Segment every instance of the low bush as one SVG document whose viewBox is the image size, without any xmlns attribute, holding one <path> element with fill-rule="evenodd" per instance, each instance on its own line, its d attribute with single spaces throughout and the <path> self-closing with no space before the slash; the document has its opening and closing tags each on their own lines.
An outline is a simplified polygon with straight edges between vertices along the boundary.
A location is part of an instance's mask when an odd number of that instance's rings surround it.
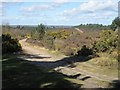
<svg viewBox="0 0 120 90">
<path fill-rule="evenodd" d="M 11 37 L 11 35 L 7 33 L 8 34 L 2 34 L 2 52 L 3 54 L 10 53 L 14 52 L 21 51 L 21 47 L 22 48 L 19 42 L 18 43 L 18 39 L 16 38 Z"/>
<path fill-rule="evenodd" d="M 85 44 L 84 46 L 81 46 L 83 47 L 79 50 L 78 50 L 77 54 L 80 56 L 86 56 L 93 55 L 94 54 L 92 49 L 91 49 L 87 47 L 86 46 Z"/>
<path fill-rule="evenodd" d="M 55 50 L 60 51 L 62 51 L 65 47 L 65 42 L 64 41 L 59 39 L 56 39 L 54 40 Z"/>
<path fill-rule="evenodd" d="M 118 36 L 117 31 L 110 30 L 106 31 L 102 30 L 100 34 L 100 39 L 95 41 L 93 45 L 93 49 L 97 52 L 105 52 L 112 53 L 114 50 L 115 49 L 118 47 Z"/>
<path fill-rule="evenodd" d="M 42 40 L 45 34 L 45 32 L 46 26 L 45 26 L 41 24 L 39 25 L 35 28 L 35 29 L 31 31 L 31 38 L 34 39 L 38 40 Z"/>
<path fill-rule="evenodd" d="M 67 56 L 71 56 L 75 55 L 75 50 L 70 48 L 65 48 L 62 52 L 63 54 Z"/>
<path fill-rule="evenodd" d="M 113 66 L 117 67 L 118 63 L 116 59 L 112 57 L 111 56 L 110 54 L 106 53 L 102 53 L 100 54 L 99 52 L 100 57 L 96 58 L 95 59 L 94 63 L 99 66 L 112 66 L 113 69 Z"/>
<path fill-rule="evenodd" d="M 65 39 L 73 32 L 64 31 L 66 30 L 62 30 L 60 31 L 48 31 L 46 32 L 46 36 L 50 36 L 51 38 L 58 39 Z"/>
<path fill-rule="evenodd" d="M 83 37 L 86 39 L 93 39 L 91 37 L 87 36 Z"/>
<path fill-rule="evenodd" d="M 23 37 L 27 36 L 24 34 L 19 35 L 22 37 Z"/>
</svg>

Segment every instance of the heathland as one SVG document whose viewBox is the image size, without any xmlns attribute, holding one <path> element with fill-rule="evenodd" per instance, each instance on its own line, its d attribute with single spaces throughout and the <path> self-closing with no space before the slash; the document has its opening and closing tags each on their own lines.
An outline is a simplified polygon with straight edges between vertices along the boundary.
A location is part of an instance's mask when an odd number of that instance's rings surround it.
<svg viewBox="0 0 120 90">
<path fill-rule="evenodd" d="M 119 69 L 118 65 L 119 57 L 119 45 L 118 32 L 120 25 L 120 20 L 118 17 L 113 20 L 112 24 L 107 26 L 100 24 L 89 24 L 83 25 L 83 24 L 76 26 L 66 27 L 60 26 L 62 27 L 54 27 L 56 26 L 49 27 L 45 25 L 41 24 L 37 26 L 29 26 L 21 25 L 23 26 L 17 25 L 18 26 L 2 25 L 3 34 L 2 32 L 2 49 L 3 57 L 1 61 L 3 66 L 3 88 L 20 88 L 24 87 L 31 88 L 78 88 L 76 89 L 85 88 L 108 88 L 117 87 L 119 86 L 118 73 Z"/>
</svg>

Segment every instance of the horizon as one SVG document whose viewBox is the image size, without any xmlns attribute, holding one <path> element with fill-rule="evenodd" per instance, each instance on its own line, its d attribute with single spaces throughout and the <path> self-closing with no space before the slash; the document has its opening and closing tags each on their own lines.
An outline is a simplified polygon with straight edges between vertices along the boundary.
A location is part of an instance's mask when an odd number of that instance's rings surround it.
<svg viewBox="0 0 120 90">
<path fill-rule="evenodd" d="M 37 26 L 41 24 L 43 23 L 41 23 L 39 24 L 23 24 L 25 25 L 21 24 L 11 24 L 13 25 L 9 24 L 4 24 L 0 25 L 0 26 L 4 25 L 15 26 L 21 25 L 19 26 Z M 81 24 L 75 25 L 55 25 L 51 24 L 51 25 L 44 24 L 42 25 L 49 26 L 80 26 Z M 92 25 L 99 25 L 108 26 L 112 24 L 106 25 L 102 24 L 98 24 L 94 23 L 96 24 L 93 23 Z M 87 23 L 87 24 L 83 24 L 82 25 L 86 25 L 88 24 L 89 26 L 91 23 Z"/>
<path fill-rule="evenodd" d="M 91 0 L 84 2 L 85 1 L 77 2 L 71 2 L 68 0 L 58 0 L 54 2 L 17 2 L 2 2 L 2 4 L 0 7 L 1 10 L 2 8 L 2 12 L 0 12 L 2 23 L 1 21 L 1 25 L 3 24 L 16 25 L 37 25 L 41 23 L 45 25 L 53 25 L 58 26 L 62 25 L 67 26 L 74 26 L 82 24 L 95 24 L 110 25 L 114 19 L 118 16 L 118 2 L 113 0 L 108 0 L 101 2 L 97 0 L 91 1 Z M 97 3 L 97 7 L 96 5 Z"/>
</svg>

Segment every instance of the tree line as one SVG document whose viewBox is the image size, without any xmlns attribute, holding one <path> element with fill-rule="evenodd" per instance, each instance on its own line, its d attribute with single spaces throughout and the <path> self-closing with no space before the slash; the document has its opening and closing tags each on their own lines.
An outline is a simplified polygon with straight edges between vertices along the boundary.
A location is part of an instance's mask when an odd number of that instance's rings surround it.
<svg viewBox="0 0 120 90">
<path fill-rule="evenodd" d="M 99 30 L 111 30 L 109 29 L 115 30 L 119 25 L 120 27 L 120 18 L 118 17 L 116 17 L 112 22 L 112 24 L 111 25 L 107 25 L 97 24 L 85 24 L 87 25 L 83 24 L 82 24 L 75 26 L 74 27 L 82 29 L 86 29 Z"/>
</svg>

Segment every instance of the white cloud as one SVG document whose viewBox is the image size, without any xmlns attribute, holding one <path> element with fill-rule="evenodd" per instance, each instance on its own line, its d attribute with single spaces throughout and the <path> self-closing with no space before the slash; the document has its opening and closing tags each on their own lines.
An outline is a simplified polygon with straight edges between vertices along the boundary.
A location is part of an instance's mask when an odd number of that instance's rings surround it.
<svg viewBox="0 0 120 90">
<path fill-rule="evenodd" d="M 78 14 L 79 12 L 78 13 L 78 8 L 74 8 L 70 10 L 65 10 L 62 12 L 57 13 L 57 15 L 67 16 L 65 15 L 70 16 L 73 15 L 71 16 Z"/>
<path fill-rule="evenodd" d="M 52 3 L 53 8 L 54 7 L 56 7 L 68 2 L 72 1 L 70 0 L 58 0 Z"/>
<path fill-rule="evenodd" d="M 72 8 L 71 10 L 65 10 L 62 12 L 56 14 L 59 15 L 62 17 L 68 17 L 66 18 L 70 21 L 69 22 L 73 23 L 72 22 L 80 24 L 81 23 L 87 24 L 88 23 L 103 23 L 110 24 L 112 19 L 117 16 L 117 3 L 111 1 L 103 2 L 93 1 L 89 1 L 89 2 L 81 4 L 80 6 L 76 8 Z"/>
<path fill-rule="evenodd" d="M 33 13 L 21 13 L 22 16 L 27 16 L 25 17 L 32 16 L 36 16 L 45 17 L 49 17 L 44 13 L 39 12 L 35 12 Z"/>
<path fill-rule="evenodd" d="M 34 12 L 39 10 L 43 10 L 41 11 L 45 10 L 49 10 L 54 9 L 59 6 L 65 3 L 71 1 L 69 0 L 58 0 L 56 1 L 55 1 L 49 4 L 44 4 L 40 5 L 42 4 L 38 5 L 34 5 L 27 7 L 23 7 L 19 10 L 26 12 Z"/>
<path fill-rule="evenodd" d="M 51 12 L 50 15 L 48 14 L 50 17 L 48 18 L 46 14 L 47 12 L 44 10 L 51 10 L 55 9 L 60 6 L 65 5 L 63 4 L 69 2 L 69 0 L 58 0 L 60 1 L 55 1 L 54 3 L 34 5 L 32 5 L 28 7 L 26 6 L 27 7 L 22 7 L 21 10 L 21 17 L 15 17 L 17 18 L 13 17 L 14 18 L 8 17 L 9 18 L 5 17 L 4 20 L 6 21 L 10 21 L 12 23 L 22 23 L 22 24 L 27 22 L 28 24 L 31 23 L 35 23 L 46 22 L 55 24 L 60 23 L 69 24 L 73 24 L 73 25 L 77 23 L 79 24 L 82 23 L 89 23 L 94 22 L 92 23 L 100 22 L 105 23 L 106 21 L 107 20 L 110 22 L 111 18 L 112 15 L 112 18 L 116 16 L 115 15 L 117 16 L 117 3 L 116 3 L 113 1 L 100 2 L 98 1 L 90 1 L 83 3 L 84 1 L 78 6 L 80 7 L 75 7 L 70 10 L 63 10 L 63 12 L 61 12 L 58 14 L 62 16 L 55 16 L 55 14 L 54 12 Z M 51 13 L 53 13 L 54 14 L 52 17 Z M 107 18 L 108 18 L 109 19 L 105 19 Z M 2 7 L 1 5 L 0 7 Z M 36 19 L 35 17 L 36 15 Z M 110 18 L 109 18 L 107 17 L 110 17 Z M 27 17 L 24 17 L 25 16 Z M 31 16 L 33 17 L 30 17 Z"/>
<path fill-rule="evenodd" d="M 56 1 L 55 1 L 51 3 L 49 1 L 49 4 L 45 4 L 33 5 L 26 7 L 24 7 L 20 8 L 20 14 L 24 16 L 42 16 L 44 18 L 45 17 L 46 18 L 49 16 L 45 14 L 45 11 L 56 9 L 58 7 L 64 4 L 65 3 L 69 2 L 71 0 L 58 0 Z M 22 13 L 21 14 L 21 12 L 22 12 Z"/>
<path fill-rule="evenodd" d="M 106 10 L 107 11 L 108 10 L 113 11 L 117 11 L 117 3 L 111 1 L 103 2 L 94 1 L 90 1 L 81 5 L 80 6 L 80 11 L 87 12 L 93 12 L 102 10 Z"/>
<path fill-rule="evenodd" d="M 109 11 L 101 13 L 93 13 L 85 14 L 82 16 L 80 16 L 81 20 L 83 18 L 92 19 L 90 20 L 95 19 L 97 20 L 98 18 L 98 20 L 103 19 L 105 20 L 110 18 L 113 17 L 117 16 L 117 13 Z"/>
<path fill-rule="evenodd" d="M 108 12 L 104 12 L 103 15 L 108 16 L 117 16 L 119 14 L 117 12 L 107 11 Z"/>
<path fill-rule="evenodd" d="M 117 2 L 108 1 L 106 2 L 90 1 L 89 2 L 81 4 L 79 7 L 71 9 L 72 10 L 65 10 L 62 12 L 58 14 L 61 15 L 73 15 L 83 13 L 93 13 L 106 11 L 117 12 L 118 7 Z"/>
<path fill-rule="evenodd" d="M 33 5 L 29 7 L 24 7 L 20 9 L 21 11 L 26 12 L 33 12 L 39 10 L 45 10 L 52 9 L 52 7 L 48 5 Z"/>
<path fill-rule="evenodd" d="M 89 14 L 85 16 L 91 19 L 105 19 L 106 17 L 107 16 L 100 14 L 102 15 L 94 14 Z"/>
</svg>

